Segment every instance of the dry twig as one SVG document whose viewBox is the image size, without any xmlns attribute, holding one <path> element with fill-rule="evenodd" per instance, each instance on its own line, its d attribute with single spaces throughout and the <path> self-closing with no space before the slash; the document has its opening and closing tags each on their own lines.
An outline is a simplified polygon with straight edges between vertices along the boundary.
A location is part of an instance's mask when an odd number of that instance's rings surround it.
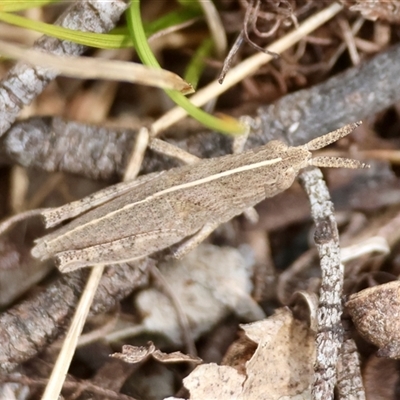
<svg viewBox="0 0 400 400">
<path fill-rule="evenodd" d="M 338 231 L 334 215 L 334 211 L 328 189 L 322 177 L 320 169 L 305 170 L 301 175 L 301 181 L 309 197 L 311 208 L 311 214 L 316 227 L 314 238 L 319 255 L 322 274 L 319 303 L 319 308 L 317 313 L 318 329 L 316 341 L 317 353 L 316 363 L 314 367 L 315 371 L 314 383 L 312 392 L 314 400 L 324 400 L 333 399 L 333 393 L 336 382 L 336 367 L 339 350 L 342 344 L 343 336 L 343 330 L 341 324 L 343 279 L 344 281 L 344 268 L 340 260 L 340 251 Z"/>
</svg>

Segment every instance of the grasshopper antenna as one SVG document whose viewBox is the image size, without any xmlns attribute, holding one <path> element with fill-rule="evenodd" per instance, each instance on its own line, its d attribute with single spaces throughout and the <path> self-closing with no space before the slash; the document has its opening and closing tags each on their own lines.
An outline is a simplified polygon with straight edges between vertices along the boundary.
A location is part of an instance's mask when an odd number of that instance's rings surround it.
<svg viewBox="0 0 400 400">
<path fill-rule="evenodd" d="M 310 151 L 317 150 L 322 148 L 336 141 L 352 132 L 356 128 L 361 125 L 362 121 L 357 121 L 359 122 L 352 123 L 345 126 L 322 136 L 312 140 L 303 146 Z M 353 169 L 362 168 L 369 168 L 369 165 L 365 164 L 358 160 L 338 157 L 319 156 L 313 158 L 309 161 L 309 165 L 320 167 L 347 168 Z"/>
<path fill-rule="evenodd" d="M 309 151 L 317 150 L 322 148 L 336 141 L 352 132 L 352 131 L 363 123 L 359 120 L 358 122 L 352 123 L 345 126 L 336 130 L 314 139 L 310 141 L 304 145 Z"/>
<path fill-rule="evenodd" d="M 321 156 L 313 158 L 309 161 L 309 165 L 320 167 L 344 168 L 354 169 L 363 168 L 370 168 L 370 166 L 358 160 L 346 158 L 336 157 Z"/>
</svg>

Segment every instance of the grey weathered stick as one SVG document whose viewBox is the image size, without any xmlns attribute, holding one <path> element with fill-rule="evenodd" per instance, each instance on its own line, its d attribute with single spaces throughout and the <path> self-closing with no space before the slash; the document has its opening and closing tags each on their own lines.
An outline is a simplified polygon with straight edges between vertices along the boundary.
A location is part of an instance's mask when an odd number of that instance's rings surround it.
<svg viewBox="0 0 400 400">
<path fill-rule="evenodd" d="M 86 271 L 76 271 L 52 282 L 44 290 L 33 293 L 26 299 L 0 315 L 0 372 L 9 372 L 22 363 L 34 357 L 57 338 L 64 333 L 73 314 L 80 295 L 86 281 L 87 275 Z M 91 308 L 91 314 L 96 315 L 114 309 L 118 302 L 127 296 L 134 290 L 144 286 L 149 283 L 145 271 L 147 259 L 131 265 L 122 264 L 115 268 L 106 270 L 102 278 Z"/>
<path fill-rule="evenodd" d="M 82 394 L 86 392 L 89 392 L 92 399 L 106 398 L 108 400 L 136 400 L 138 399 L 128 395 L 122 394 L 119 390 L 115 390 L 104 387 L 104 376 L 101 384 L 96 382 L 94 383 L 88 380 L 79 381 L 75 378 L 65 381 L 63 388 L 71 391 L 72 392 Z M 4 376 L 0 376 L 0 383 L 8 383 L 13 382 L 18 383 L 24 386 L 29 386 L 30 388 L 43 387 L 48 383 L 48 379 L 39 378 L 35 376 L 33 379 L 19 373 L 17 373 Z M 125 364 L 119 367 L 121 370 L 123 366 L 124 375 L 118 375 L 117 368 L 114 363 L 112 373 L 115 374 L 121 380 L 126 377 L 129 366 Z M 117 386 L 118 381 L 113 380 L 114 386 Z M 41 365 L 42 368 L 43 361 Z"/>
<path fill-rule="evenodd" d="M 303 146 L 289 147 L 280 141 L 272 141 L 262 147 L 239 154 L 201 161 L 194 165 L 188 165 L 157 174 L 139 177 L 132 190 L 126 191 L 123 185 L 119 184 L 76 202 L 42 213 L 48 226 L 53 226 L 71 217 L 76 209 L 80 212 L 89 211 L 58 230 L 38 240 L 31 253 L 36 257 L 44 259 L 55 257 L 60 270 L 65 273 L 88 265 L 120 263 L 139 259 L 178 243 L 188 237 L 174 252 L 175 256 L 180 257 L 206 238 L 216 227 L 249 209 L 267 197 L 272 197 L 290 187 L 300 170 L 310 165 L 329 167 L 360 168 L 366 165 L 354 160 L 326 157 L 312 158 L 312 151 L 325 146 L 350 133 L 360 123 L 355 123 L 313 140 Z M 99 206 L 90 211 L 94 205 Z"/>
<path fill-rule="evenodd" d="M 338 359 L 338 353 L 343 341 L 343 331 L 341 323 L 342 305 L 342 297 L 344 270 L 340 260 L 340 250 L 338 232 L 333 208 L 328 189 L 324 181 L 320 169 L 315 169 L 304 171 L 301 175 L 301 180 L 310 200 L 312 217 L 316 226 L 315 241 L 319 255 L 322 274 L 318 314 L 318 331 L 316 341 L 316 354 L 315 373 L 312 394 L 314 400 L 326 400 L 333 399 L 336 380 L 336 366 Z"/>
<path fill-rule="evenodd" d="M 336 129 L 348 123 L 374 115 L 400 100 L 400 93 L 397 89 L 400 85 L 400 44 L 379 54 L 358 67 L 350 69 L 318 85 L 285 96 L 274 103 L 260 108 L 257 112 L 261 122 L 257 128 L 253 129 L 246 144 L 246 149 L 264 144 L 273 138 L 280 138 L 288 131 L 291 139 L 296 140 L 293 144 L 306 142 L 328 131 Z M 49 117 L 47 118 L 33 118 L 16 123 L 0 140 L 0 161 L 10 163 L 18 163 L 24 166 L 50 171 L 66 171 L 97 179 L 116 179 L 122 176 L 131 150 L 134 144 L 134 132 L 128 130 L 107 128 Z M 170 142 L 201 158 L 208 158 L 230 153 L 232 147 L 231 138 L 215 133 L 202 132 L 192 134 L 181 140 L 170 140 Z M 145 157 L 141 173 L 147 173 L 157 170 L 168 169 L 179 164 L 172 160 L 149 151 Z M 78 153 L 74 143 L 80 142 Z M 296 126 L 295 132 L 289 130 Z"/>
<path fill-rule="evenodd" d="M 258 115 L 262 121 L 259 131 L 254 135 L 250 135 L 248 146 L 252 147 L 265 142 L 271 132 L 279 138 L 283 134 L 287 136 L 292 145 L 306 142 L 319 135 L 321 131 L 331 131 L 351 122 L 364 119 L 376 114 L 400 100 L 400 95 L 392 86 L 394 82 L 400 82 L 400 44 L 397 45 L 354 68 L 349 69 L 309 89 L 301 90 L 283 97 L 275 103 L 258 109 Z"/>
<path fill-rule="evenodd" d="M 365 400 L 366 396 L 361 373 L 361 363 L 360 356 L 358 352 L 356 344 L 352 338 L 348 338 L 343 343 L 339 354 L 337 387 L 339 396 L 339 400 Z"/>
<path fill-rule="evenodd" d="M 29 64 L 19 62 L 10 70 L 6 76 L 0 83 L 0 137 L 9 128 L 16 118 L 23 106 L 29 104 L 40 94 L 50 81 L 54 79 L 57 74 L 53 71 L 45 68 L 35 67 Z M 126 1 L 120 0 L 109 1 L 91 0 L 82 0 L 72 4 L 57 21 L 56 24 L 68 28 L 83 31 L 95 32 L 99 33 L 111 30 L 127 7 Z M 86 49 L 84 46 L 71 42 L 43 36 L 36 43 L 34 47 L 50 53 L 62 56 L 63 54 L 70 55 L 79 55 Z"/>
</svg>

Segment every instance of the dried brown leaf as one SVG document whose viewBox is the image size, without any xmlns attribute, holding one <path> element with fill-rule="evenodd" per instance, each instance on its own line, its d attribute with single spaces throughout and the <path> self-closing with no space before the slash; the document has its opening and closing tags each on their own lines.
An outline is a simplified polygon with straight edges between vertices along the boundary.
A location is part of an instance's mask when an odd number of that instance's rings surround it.
<svg viewBox="0 0 400 400">
<path fill-rule="evenodd" d="M 313 376 L 313 365 L 315 357 L 314 333 L 302 323 L 294 319 L 289 309 L 281 308 L 272 316 L 265 320 L 242 326 L 247 336 L 259 345 L 253 356 L 246 364 L 246 375 L 241 374 L 235 368 L 213 364 L 202 365 L 196 368 L 189 376 L 184 379 L 184 385 L 190 392 L 190 400 L 207 399 L 269 400 L 278 399 L 305 399 L 310 397 L 311 384 Z"/>
<path fill-rule="evenodd" d="M 395 23 L 400 21 L 400 1 L 396 0 L 341 0 L 342 3 L 348 7 L 352 11 L 356 11 L 360 12 L 363 17 L 374 21 L 379 19 L 384 20 Z"/>
<path fill-rule="evenodd" d="M 163 363 L 188 362 L 201 363 L 202 360 L 198 357 L 187 355 L 182 353 L 178 351 L 170 353 L 165 353 L 159 350 L 155 347 L 154 343 L 150 341 L 146 346 L 140 346 L 124 345 L 122 348 L 122 353 L 115 353 L 110 356 L 120 359 L 126 362 L 131 364 L 138 363 L 150 357 L 152 357 L 158 361 Z"/>
<path fill-rule="evenodd" d="M 184 361 L 193 362 L 199 364 L 203 361 L 198 357 L 184 354 L 178 351 L 170 353 L 165 353 L 159 350 L 155 350 L 153 354 L 153 358 L 161 362 L 165 363 L 186 362 Z"/>
<path fill-rule="evenodd" d="M 368 341 L 379 347 L 378 356 L 400 359 L 400 281 L 394 281 L 388 283 L 363 290 L 351 296 L 346 304 L 348 310 L 359 333 Z"/>
<path fill-rule="evenodd" d="M 155 345 L 150 341 L 147 346 L 138 346 L 124 345 L 122 348 L 122 353 L 115 353 L 110 356 L 123 360 L 128 363 L 137 363 L 142 361 L 146 359 L 151 355 L 152 355 L 155 349 Z"/>
</svg>

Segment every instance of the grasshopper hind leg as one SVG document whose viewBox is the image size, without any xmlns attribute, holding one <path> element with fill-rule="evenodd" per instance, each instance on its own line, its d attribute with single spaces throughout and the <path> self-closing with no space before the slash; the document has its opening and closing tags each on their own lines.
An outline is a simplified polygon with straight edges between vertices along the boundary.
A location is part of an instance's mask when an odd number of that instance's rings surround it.
<svg viewBox="0 0 400 400">
<path fill-rule="evenodd" d="M 56 263 L 59 270 L 64 273 L 73 271 L 84 267 L 102 264 L 117 264 L 139 260 L 164 248 L 166 248 L 180 241 L 184 237 L 186 232 L 178 229 L 160 229 L 141 233 L 110 242 L 100 244 L 80 249 L 67 250 L 59 252 L 55 254 Z"/>
<path fill-rule="evenodd" d="M 178 259 L 181 258 L 192 250 L 196 247 L 208 237 L 221 223 L 207 223 L 198 231 L 191 237 L 183 242 L 177 249 L 173 251 L 173 257 Z"/>
</svg>

